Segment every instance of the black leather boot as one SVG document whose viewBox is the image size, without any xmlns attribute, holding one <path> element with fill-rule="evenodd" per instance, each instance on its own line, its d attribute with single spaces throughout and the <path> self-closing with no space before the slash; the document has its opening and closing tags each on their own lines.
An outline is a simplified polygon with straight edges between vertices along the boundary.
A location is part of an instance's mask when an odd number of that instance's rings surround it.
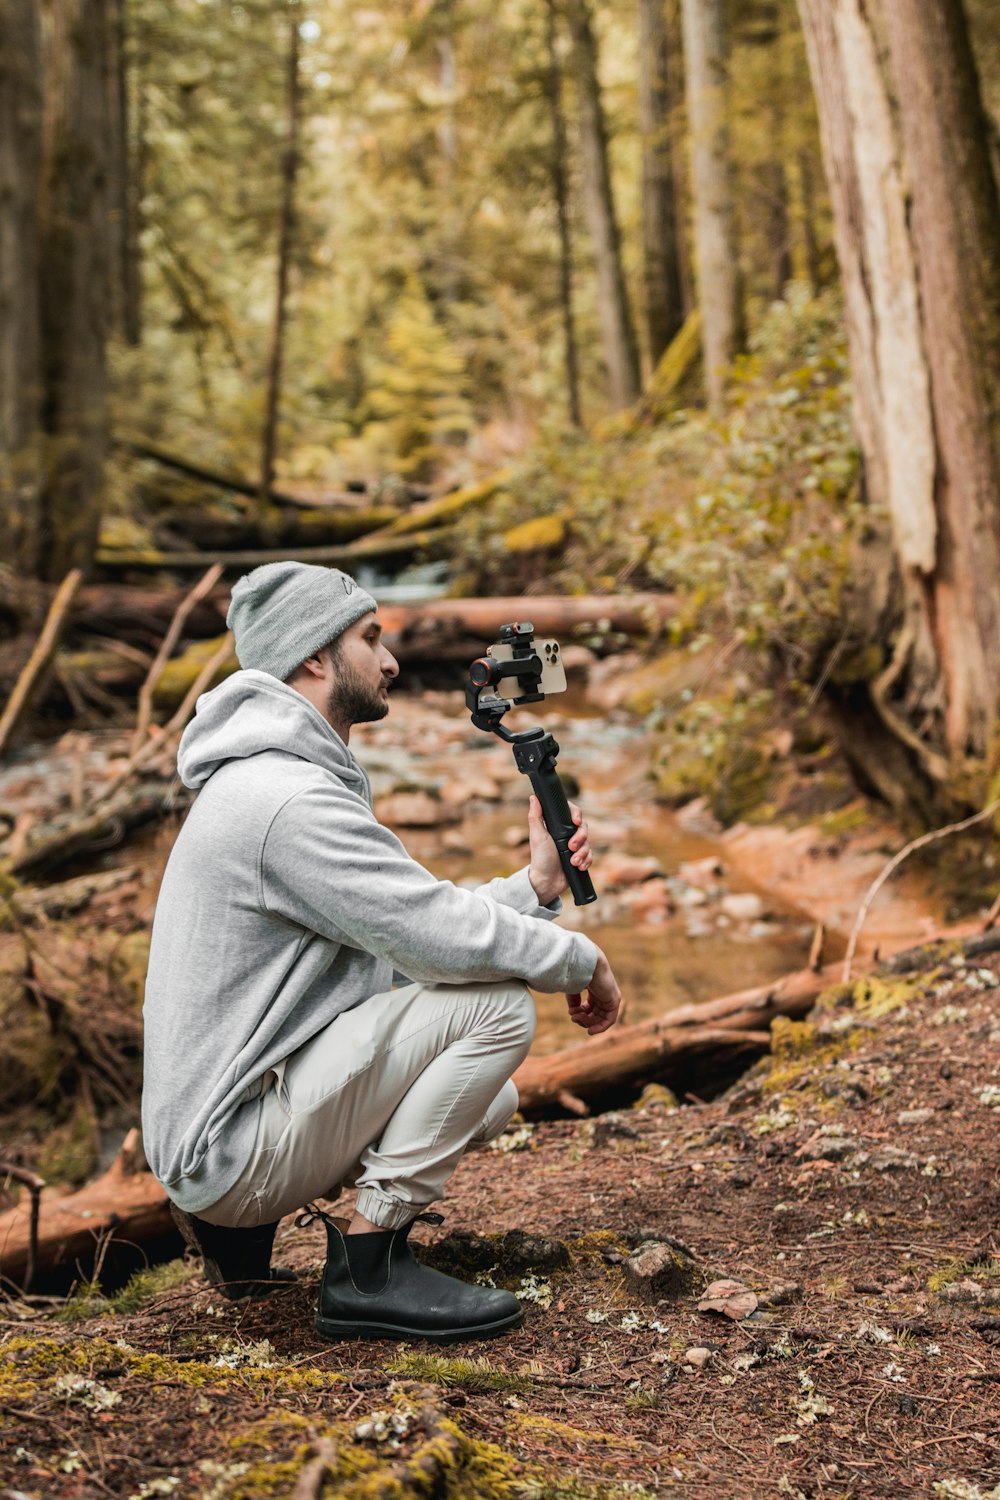
<svg viewBox="0 0 1000 1500">
<path fill-rule="evenodd" d="M 298 1280 L 297 1274 L 288 1267 L 272 1267 L 269 1263 L 278 1222 L 253 1228 L 230 1228 L 213 1225 L 181 1210 L 171 1202 L 171 1214 L 187 1246 L 203 1259 L 205 1276 L 229 1300 L 266 1297 L 282 1287 Z"/>
<path fill-rule="evenodd" d="M 327 1230 L 328 1254 L 319 1294 L 316 1329 L 325 1338 L 339 1340 L 359 1338 L 404 1339 L 420 1338 L 440 1343 L 489 1338 L 511 1330 L 523 1322 L 523 1310 L 515 1297 L 505 1290 L 471 1285 L 420 1264 L 413 1256 L 407 1238 L 413 1221 L 398 1230 L 347 1236 L 336 1221 L 312 1205 L 297 1221 L 301 1226 L 321 1218 Z M 419 1221 L 441 1224 L 442 1215 L 420 1214 Z"/>
</svg>

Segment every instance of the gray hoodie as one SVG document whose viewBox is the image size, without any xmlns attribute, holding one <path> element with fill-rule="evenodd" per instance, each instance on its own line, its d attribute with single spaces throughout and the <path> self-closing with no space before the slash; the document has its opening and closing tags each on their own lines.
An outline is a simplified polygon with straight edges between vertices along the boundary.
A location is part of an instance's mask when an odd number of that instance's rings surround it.
<svg viewBox="0 0 1000 1500">
<path fill-rule="evenodd" d="M 591 940 L 532 918 L 555 916 L 558 908 L 540 908 L 525 870 L 471 891 L 437 879 L 408 855 L 399 840 L 374 817 L 369 779 L 336 732 L 304 697 L 269 674 L 244 669 L 201 698 L 181 742 L 177 765 L 185 785 L 201 790 L 172 849 L 157 902 L 145 996 L 145 1072 L 142 1111 L 144 1149 L 153 1171 L 182 1209 L 196 1213 L 219 1200 L 240 1176 L 252 1152 L 261 1102 L 253 1090 L 269 1069 L 305 1044 L 342 1012 L 391 987 L 394 967 L 414 980 L 444 984 L 519 977 L 540 991 L 578 991 L 588 985 L 598 954 Z"/>
</svg>

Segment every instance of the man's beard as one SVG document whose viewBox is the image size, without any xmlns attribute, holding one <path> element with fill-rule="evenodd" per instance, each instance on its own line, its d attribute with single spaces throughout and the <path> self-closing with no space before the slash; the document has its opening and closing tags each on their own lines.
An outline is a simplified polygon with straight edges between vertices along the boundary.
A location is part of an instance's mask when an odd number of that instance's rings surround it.
<svg viewBox="0 0 1000 1500">
<path fill-rule="evenodd" d="M 372 687 L 370 683 L 343 663 L 336 666 L 337 676 L 331 687 L 327 703 L 328 717 L 333 721 L 348 725 L 379 721 L 389 713 L 388 699 L 381 693 L 381 687 L 387 685 L 384 679 L 378 687 Z"/>
</svg>

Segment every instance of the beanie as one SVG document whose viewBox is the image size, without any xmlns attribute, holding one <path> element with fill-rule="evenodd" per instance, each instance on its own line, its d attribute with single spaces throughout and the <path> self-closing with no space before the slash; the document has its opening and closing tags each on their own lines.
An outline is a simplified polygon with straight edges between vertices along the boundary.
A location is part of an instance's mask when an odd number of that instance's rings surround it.
<svg viewBox="0 0 1000 1500">
<path fill-rule="evenodd" d="M 263 565 L 236 581 L 226 622 L 234 633 L 236 653 L 242 669 L 257 669 L 284 681 L 303 661 L 342 633 L 364 615 L 377 609 L 377 601 L 348 575 L 336 569 L 294 562 L 280 562 Z"/>
</svg>

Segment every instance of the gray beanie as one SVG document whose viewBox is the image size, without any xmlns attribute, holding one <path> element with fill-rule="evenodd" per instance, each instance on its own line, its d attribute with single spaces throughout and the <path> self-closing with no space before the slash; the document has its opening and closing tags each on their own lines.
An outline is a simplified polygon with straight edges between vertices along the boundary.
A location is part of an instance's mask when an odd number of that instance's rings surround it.
<svg viewBox="0 0 1000 1500">
<path fill-rule="evenodd" d="M 366 614 L 377 609 L 377 601 L 346 574 L 337 569 L 294 562 L 264 564 L 238 580 L 232 591 L 232 600 L 225 623 L 234 631 L 236 652 L 242 669 L 258 669 L 284 681 L 300 664 Z"/>
</svg>

